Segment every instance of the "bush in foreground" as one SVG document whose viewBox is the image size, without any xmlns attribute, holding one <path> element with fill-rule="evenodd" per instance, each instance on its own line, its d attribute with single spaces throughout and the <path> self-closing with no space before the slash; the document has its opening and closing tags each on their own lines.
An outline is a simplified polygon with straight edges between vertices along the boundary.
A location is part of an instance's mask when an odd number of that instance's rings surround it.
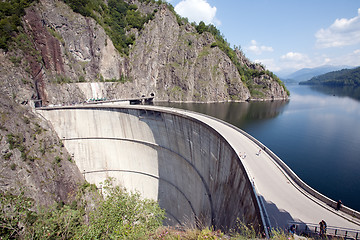
<svg viewBox="0 0 360 240">
<path fill-rule="evenodd" d="M 106 181 L 104 189 L 105 195 L 104 201 L 101 201 L 96 210 L 90 213 L 89 223 L 82 225 L 76 236 L 79 239 L 146 239 L 149 234 L 153 232 L 162 225 L 165 213 L 159 206 L 158 203 L 152 200 L 142 199 L 138 193 L 128 193 L 123 189 L 117 186 L 113 186 L 110 181 Z"/>
<path fill-rule="evenodd" d="M 130 193 L 119 187 L 112 184 L 111 180 L 106 180 L 103 189 L 103 195 L 99 194 L 95 185 L 87 183 L 80 187 L 76 200 L 70 205 L 66 205 L 59 203 L 47 208 L 41 207 L 35 211 L 32 200 L 25 197 L 23 192 L 17 196 L 9 194 L 0 193 L 0 239 L 140 239 L 163 240 L 173 240 L 184 239 L 189 240 L 214 239 L 262 239 L 252 227 L 247 226 L 239 221 L 237 228 L 225 234 L 219 230 L 216 231 L 208 227 L 200 229 L 182 227 L 181 229 L 161 226 L 164 218 L 165 212 L 161 209 L 156 201 L 146 199 L 142 199 L 138 193 Z M 273 233 L 273 239 L 294 239 L 282 232 L 278 231 Z"/>
<path fill-rule="evenodd" d="M 110 181 L 106 181 L 104 189 L 104 197 L 97 200 L 94 193 L 90 202 L 95 202 L 96 207 L 92 208 L 83 200 L 92 194 L 85 193 L 94 189 L 89 183 L 80 188 L 78 201 L 70 205 L 59 204 L 46 208 L 42 207 L 35 211 L 32 200 L 25 197 L 23 193 L 17 196 L 9 194 L 0 193 L 0 239 L 147 239 L 149 235 L 162 225 L 162 221 L 164 218 L 164 210 L 160 209 L 158 203 L 152 200 L 142 199 L 138 193 L 130 193 L 117 186 L 113 186 Z"/>
</svg>

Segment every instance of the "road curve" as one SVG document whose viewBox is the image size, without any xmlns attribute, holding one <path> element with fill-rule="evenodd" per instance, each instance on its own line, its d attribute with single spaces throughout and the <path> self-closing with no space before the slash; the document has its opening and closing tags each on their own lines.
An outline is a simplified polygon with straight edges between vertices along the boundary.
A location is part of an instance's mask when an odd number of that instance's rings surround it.
<svg viewBox="0 0 360 240">
<path fill-rule="evenodd" d="M 245 169 L 253 184 L 265 210 L 264 211 L 265 221 L 270 222 L 271 228 L 279 228 L 286 229 L 292 221 L 317 224 L 323 219 L 326 221 L 328 226 L 333 226 L 351 229 L 360 230 L 360 220 L 356 218 L 349 216 L 342 212 L 336 211 L 325 203 L 309 194 L 301 187 L 295 183 L 282 167 L 270 156 L 269 152 L 263 151 L 259 154 L 259 145 L 252 140 L 240 130 L 220 120 L 198 113 L 177 109 L 153 106 L 135 106 L 120 106 L 123 108 L 145 109 L 155 111 L 171 113 L 182 115 L 198 120 L 207 125 L 221 135 L 240 156 L 246 154 L 246 157 L 240 158 Z"/>
<path fill-rule="evenodd" d="M 330 226 L 360 230 L 360 220 L 334 210 L 324 203 L 308 194 L 293 182 L 289 176 L 284 171 L 267 153 L 263 151 L 259 154 L 259 146 L 240 131 L 236 131 L 233 127 L 218 120 L 212 117 L 197 113 L 178 109 L 170 109 L 171 111 L 191 117 L 201 121 L 210 126 L 224 137 L 234 149 L 237 152 L 242 155 L 246 154 L 246 158 L 241 158 L 242 162 L 254 184 L 259 195 L 262 200 L 272 227 L 286 229 L 292 221 L 317 224 L 323 219 Z M 154 110 L 159 109 L 159 107 L 148 107 Z M 169 107 L 165 109 L 169 111 Z"/>
</svg>

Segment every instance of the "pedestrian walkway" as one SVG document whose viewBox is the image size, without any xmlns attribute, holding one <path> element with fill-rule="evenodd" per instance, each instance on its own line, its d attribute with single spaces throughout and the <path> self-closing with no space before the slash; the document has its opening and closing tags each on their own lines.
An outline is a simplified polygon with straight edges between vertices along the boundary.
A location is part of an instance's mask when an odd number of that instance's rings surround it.
<svg viewBox="0 0 360 240">
<path fill-rule="evenodd" d="M 255 186 L 258 193 L 263 202 L 272 228 L 288 229 L 289 222 L 300 222 L 317 223 L 323 219 L 331 226 L 360 230 L 360 220 L 339 212 L 314 197 L 312 197 L 295 184 L 280 166 L 264 151 L 259 152 L 260 149 L 258 145 L 243 134 L 232 127 L 222 122 L 211 117 L 196 113 L 182 110 L 173 109 L 173 111 L 195 118 L 209 125 L 221 134 L 232 146 L 237 153 L 246 152 L 246 158 L 240 158 L 250 177 Z"/>
</svg>

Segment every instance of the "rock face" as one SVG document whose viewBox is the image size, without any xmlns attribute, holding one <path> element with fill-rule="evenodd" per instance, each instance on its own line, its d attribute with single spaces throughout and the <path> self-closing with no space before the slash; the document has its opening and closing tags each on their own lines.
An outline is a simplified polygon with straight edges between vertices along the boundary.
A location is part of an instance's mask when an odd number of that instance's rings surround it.
<svg viewBox="0 0 360 240">
<path fill-rule="evenodd" d="M 22 62 L 22 67 L 29 68 L 30 76 L 23 77 L 33 84 L 34 92 L 32 97 L 42 99 L 43 105 L 56 104 L 68 104 L 81 102 L 94 96 L 94 91 L 90 89 L 84 91 L 84 87 L 79 87 L 78 82 L 97 82 L 97 88 L 105 89 L 102 95 L 108 99 L 119 98 L 137 97 L 143 95 L 155 94 L 155 100 L 176 101 L 196 101 L 203 102 L 236 100 L 241 101 L 258 98 L 265 99 L 287 99 L 286 90 L 268 74 L 262 74 L 253 78 L 254 89 L 262 91 L 260 97 L 253 94 L 242 80 L 238 70 L 229 57 L 220 49 L 211 45 L 215 42 L 214 36 L 207 32 L 199 34 L 193 26 L 189 24 L 179 25 L 175 15 L 164 5 L 148 5 L 135 1 L 131 1 L 139 6 L 139 11 L 146 13 L 158 9 L 153 20 L 148 21 L 141 31 L 131 30 L 136 36 L 135 44 L 130 48 L 129 56 L 121 55 L 116 49 L 104 30 L 94 19 L 75 13 L 64 2 L 53 0 L 42 0 L 27 10 L 24 19 L 24 26 L 33 48 L 38 54 L 25 54 L 26 62 Z M 239 61 L 249 69 L 264 70 L 260 65 L 252 63 L 239 51 L 237 51 Z M 121 81 L 109 83 L 102 81 L 111 79 Z"/>
<path fill-rule="evenodd" d="M 37 205 L 50 205 L 56 202 L 60 202 L 70 203 L 74 199 L 77 189 L 84 181 L 83 177 L 73 160 L 52 128 L 46 121 L 33 113 L 30 106 L 33 99 L 38 98 L 37 93 L 44 94 L 45 92 L 37 91 L 36 87 L 47 86 L 46 80 L 46 75 L 42 75 L 41 67 L 37 68 L 40 63 L 30 56 L 23 57 L 22 52 L 16 51 L 11 53 L 0 53 L 0 74 L 1 78 L 0 85 L 0 148 L 1 154 L 0 169 L 1 173 L 0 178 L 0 193 L 8 193 L 17 195 L 23 192 L 25 196 L 33 199 Z"/>
<path fill-rule="evenodd" d="M 2 92 L 0 93 L 0 107 L 1 111 L 0 128 L 0 148 L 1 154 L 0 169 L 1 173 L 0 178 L 0 193 L 10 193 L 16 195 L 24 192 L 25 196 L 32 198 L 39 205 L 50 205 L 56 202 L 64 202 L 69 204 L 75 197 L 78 187 L 84 182 L 83 177 L 61 141 L 52 130 L 48 123 L 31 112 L 25 107 L 15 103 Z"/>
<path fill-rule="evenodd" d="M 196 31 L 191 25 L 179 26 L 174 15 L 166 8 L 162 8 L 158 13 L 155 19 L 148 24 L 137 40 L 133 50 L 130 55 L 132 72 L 136 84 L 140 91 L 149 94 L 153 91 L 159 99 L 173 101 L 171 100 L 184 101 L 199 101 L 206 102 L 231 100 L 231 96 L 238 100 L 247 100 L 250 96 L 249 91 L 242 83 L 238 72 L 235 67 L 225 53 L 218 48 L 211 48 L 211 44 L 215 41 L 212 35 L 206 32 L 200 35 L 196 33 Z"/>
<path fill-rule="evenodd" d="M 41 204 L 50 204 L 54 201 L 67 201 L 69 196 L 83 179 L 68 153 L 62 147 L 61 142 L 44 121 L 32 113 L 30 105 L 70 104 L 83 102 L 89 98 L 97 98 L 118 99 L 155 94 L 155 100 L 174 101 L 197 101 L 201 102 L 222 101 L 244 101 L 250 99 L 287 99 L 286 90 L 268 74 L 262 66 L 250 62 L 240 51 L 236 52 L 239 62 L 245 67 L 262 73 L 253 76 L 251 89 L 247 85 L 232 60 L 218 47 L 214 45 L 215 39 L 209 32 L 199 34 L 191 24 L 179 25 L 176 17 L 166 5 L 145 4 L 135 0 L 127 1 L 137 5 L 142 13 L 151 13 L 157 10 L 153 20 L 148 21 L 141 30 L 128 29 L 128 34 L 135 34 L 135 44 L 130 47 L 129 55 L 120 54 L 103 28 L 94 19 L 75 13 L 63 1 L 51 0 L 40 0 L 25 10 L 26 14 L 23 19 L 23 27 L 15 37 L 13 46 L 6 52 L 0 50 L 0 109 L 1 113 L 0 126 L 0 148 L 2 156 L 1 166 L 0 191 L 4 192 L 25 187 L 27 194 Z"/>
</svg>

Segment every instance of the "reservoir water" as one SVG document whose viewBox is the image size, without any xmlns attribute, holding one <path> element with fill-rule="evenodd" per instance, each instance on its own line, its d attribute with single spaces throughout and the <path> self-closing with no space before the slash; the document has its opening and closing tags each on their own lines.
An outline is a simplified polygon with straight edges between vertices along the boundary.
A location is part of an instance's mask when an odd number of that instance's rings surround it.
<svg viewBox="0 0 360 240">
<path fill-rule="evenodd" d="M 210 115 L 228 122 L 246 131 L 263 143 L 282 159 L 300 178 L 313 188 L 336 201 L 341 199 L 344 204 L 360 212 L 360 93 L 360 89 L 348 88 L 339 89 L 296 85 L 288 85 L 291 95 L 289 101 L 258 102 L 230 103 L 211 103 L 207 104 L 193 103 L 154 103 L 158 105 L 186 109 Z"/>
</svg>

